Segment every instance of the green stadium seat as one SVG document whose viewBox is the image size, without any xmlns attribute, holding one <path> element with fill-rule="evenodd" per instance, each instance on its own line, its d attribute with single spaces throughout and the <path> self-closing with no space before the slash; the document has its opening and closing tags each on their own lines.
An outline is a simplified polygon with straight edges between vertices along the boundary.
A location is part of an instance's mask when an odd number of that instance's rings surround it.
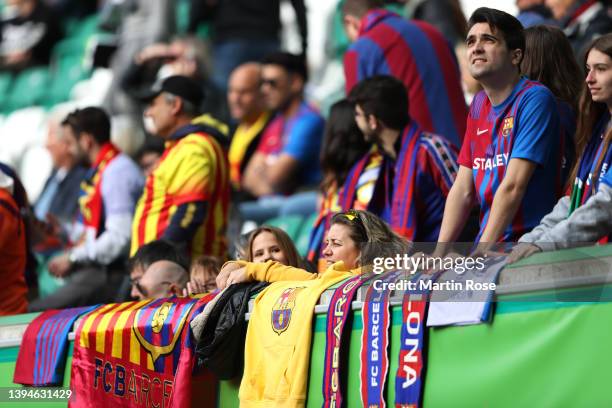
<svg viewBox="0 0 612 408">
<path fill-rule="evenodd" d="M 86 41 L 90 37 L 95 34 L 96 34 L 102 31 L 98 28 L 98 15 L 93 15 L 83 19 L 71 19 L 66 21 L 64 25 L 64 29 L 66 38 L 78 39 Z"/>
<path fill-rule="evenodd" d="M 267 225 L 274 226 L 281 229 L 287 233 L 291 239 L 295 242 L 298 236 L 301 227 L 303 223 L 303 217 L 299 215 L 291 215 L 289 216 L 279 217 L 268 220 L 263 224 Z"/>
<path fill-rule="evenodd" d="M 299 254 L 304 257 L 307 255 L 309 241 L 313 225 L 318 216 L 318 213 L 315 213 L 305 218 L 302 225 L 295 243 Z"/>
<path fill-rule="evenodd" d="M 81 56 L 77 56 L 67 55 L 56 60 L 51 73 L 51 82 L 44 101 L 45 106 L 51 106 L 69 100 L 71 91 L 75 84 L 80 81 L 87 78 L 90 74 L 89 70 L 84 68 L 83 64 L 83 60 Z"/>
<path fill-rule="evenodd" d="M 4 107 L 6 111 L 11 111 L 40 104 L 46 95 L 49 84 L 49 72 L 47 67 L 35 67 L 21 71 L 16 77 L 10 91 L 6 98 Z"/>
<path fill-rule="evenodd" d="M 54 46 L 53 50 L 53 54 L 54 58 L 62 57 L 67 56 L 78 56 L 80 57 L 84 55 L 86 47 L 86 43 L 85 43 L 79 38 L 68 38 L 59 42 Z"/>
<path fill-rule="evenodd" d="M 10 92 L 11 87 L 13 82 L 13 75 L 8 72 L 1 72 L 0 75 L 0 111 L 3 111 L 6 103 L 6 100 Z"/>
</svg>

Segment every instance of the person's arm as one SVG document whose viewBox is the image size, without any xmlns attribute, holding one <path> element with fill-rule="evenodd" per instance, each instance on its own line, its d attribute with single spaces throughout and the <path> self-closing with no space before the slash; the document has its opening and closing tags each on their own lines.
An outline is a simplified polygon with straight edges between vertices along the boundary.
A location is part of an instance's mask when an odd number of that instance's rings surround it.
<svg viewBox="0 0 612 408">
<path fill-rule="evenodd" d="M 495 194 L 486 226 L 480 240 L 479 249 L 485 251 L 495 244 L 503 234 L 508 225 L 511 223 L 518 209 L 521 205 L 524 195 L 530 180 L 536 168 L 537 164 L 523 159 L 512 159 L 509 163 L 504 177 Z"/>
<path fill-rule="evenodd" d="M 179 205 L 172 216 L 168 225 L 161 238 L 177 243 L 186 243 L 191 241 L 198 228 L 202 225 L 206 217 L 208 206 L 208 202 L 204 201 L 190 201 Z"/>
<path fill-rule="evenodd" d="M 457 149 L 450 143 L 443 138 L 436 135 L 429 135 L 423 139 L 422 160 L 422 168 L 427 175 L 431 177 L 431 179 L 444 196 L 448 195 L 457 176 L 459 166 L 457 163 Z"/>
<path fill-rule="evenodd" d="M 131 230 L 132 214 L 118 214 L 108 217 L 105 221 L 105 231 L 95 240 L 76 247 L 71 250 L 69 258 L 71 263 L 92 262 L 108 265 L 118 258 L 122 253 L 126 252 L 130 242 L 131 234 Z"/>
<path fill-rule="evenodd" d="M 257 197 L 274 194 L 284 190 L 288 183 L 294 175 L 299 163 L 295 158 L 288 154 L 284 153 L 275 158 L 273 163 L 267 163 L 266 155 L 260 152 L 256 152 L 247 165 L 243 178 L 243 188 L 251 194 Z"/>
<path fill-rule="evenodd" d="M 434 256 L 444 256 L 448 251 L 449 247 L 457 238 L 460 234 L 467 221 L 468 216 L 475 201 L 475 190 L 472 178 L 472 169 L 461 165 L 456 178 L 449 192 L 446 203 L 440 232 Z"/>
<path fill-rule="evenodd" d="M 540 222 L 541 223 L 528 233 L 524 234 L 518 241 L 520 243 L 533 243 L 539 240 L 542 236 L 544 234 L 552 229 L 559 223 L 567 218 L 569 212 L 570 200 L 570 196 L 563 196 L 557 203 L 551 212 L 544 217 Z"/>
<path fill-rule="evenodd" d="M 266 169 L 266 155 L 260 152 L 255 152 L 245 169 L 242 182 L 242 186 L 244 190 L 257 197 L 275 193 L 269 182 L 264 182 L 264 180 Z"/>
<path fill-rule="evenodd" d="M 296 173 L 301 164 L 305 164 L 312 160 L 318 161 L 318 157 L 324 124 L 323 120 L 315 112 L 299 119 L 299 122 L 294 124 L 281 153 L 277 157 L 266 155 L 261 151 L 255 153 L 246 168 L 244 178 L 244 186 L 247 191 L 257 196 L 266 195 L 285 191 L 294 181 Z"/>
<path fill-rule="evenodd" d="M 299 268 L 285 265 L 275 261 L 268 261 L 264 263 L 254 263 L 250 262 L 246 263 L 246 272 L 248 277 L 252 280 L 264 281 L 271 282 L 293 280 L 310 280 L 318 278 L 318 274 L 308 272 Z"/>
<path fill-rule="evenodd" d="M 568 217 L 549 230 L 543 233 L 534 244 L 544 251 L 549 251 L 593 243 L 602 237 L 612 233 L 612 186 L 601 182 L 598 192 L 589 198 L 586 203 L 579 207 Z"/>
<path fill-rule="evenodd" d="M 302 42 L 302 54 L 305 58 L 307 54 L 308 38 L 307 12 L 304 0 L 291 0 L 291 3 L 295 11 L 296 17 L 301 38 Z"/>
<path fill-rule="evenodd" d="M 225 263 L 221 269 L 216 279 L 217 288 L 223 289 L 232 284 L 253 281 L 253 280 L 271 282 L 291 280 L 309 280 L 316 279 L 319 275 L 315 273 L 311 273 L 301 269 L 281 264 L 274 261 L 268 261 L 264 263 L 255 263 L 243 261 L 231 261 Z"/>
<path fill-rule="evenodd" d="M 121 156 L 109 165 L 102 178 L 101 191 L 105 214 L 105 230 L 99 237 L 74 248 L 70 252 L 70 262 L 95 262 L 103 264 L 108 264 L 114 261 L 128 249 L 130 243 L 132 219 L 137 200 L 142 191 L 144 183 L 143 178 L 135 164 L 126 157 Z"/>
</svg>

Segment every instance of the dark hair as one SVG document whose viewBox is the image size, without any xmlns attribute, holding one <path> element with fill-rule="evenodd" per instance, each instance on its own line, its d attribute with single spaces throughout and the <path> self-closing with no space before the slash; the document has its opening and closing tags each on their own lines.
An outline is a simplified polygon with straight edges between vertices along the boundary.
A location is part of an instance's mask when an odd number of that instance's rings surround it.
<svg viewBox="0 0 612 408">
<path fill-rule="evenodd" d="M 364 16 L 369 10 L 377 8 L 381 8 L 385 5 L 383 0 L 346 0 L 342 7 L 342 11 L 344 15 L 351 15 L 360 18 Z"/>
<path fill-rule="evenodd" d="M 161 156 L 165 149 L 164 143 L 163 139 L 159 138 L 154 138 L 156 139 L 147 140 L 138 150 L 135 155 L 135 159 L 138 161 L 146 154 L 151 153 L 155 153 Z"/>
<path fill-rule="evenodd" d="M 249 238 L 246 249 L 246 261 L 253 262 L 253 244 L 256 237 L 263 232 L 268 232 L 274 235 L 280 248 L 287 259 L 288 266 L 298 267 L 302 266 L 298 252 L 292 240 L 286 232 L 276 227 L 266 225 L 262 225 L 251 232 Z"/>
<path fill-rule="evenodd" d="M 540 82 L 550 89 L 555 96 L 570 105 L 576 113 L 582 84 L 582 73 L 576 61 L 572 58 L 573 52 L 571 46 L 564 33 L 559 28 L 543 25 L 537 25 L 524 30 L 526 43 L 525 53 L 521 65 L 521 72 L 529 78 Z"/>
<path fill-rule="evenodd" d="M 189 271 L 190 262 L 188 256 L 174 243 L 164 240 L 155 240 L 157 241 L 152 241 L 140 247 L 134 255 L 128 260 L 128 268 L 130 271 L 139 266 L 144 270 L 145 270 L 152 264 L 158 261 L 165 260 L 173 262 L 179 265 L 187 271 Z"/>
<path fill-rule="evenodd" d="M 410 120 L 408 113 L 408 100 L 406 88 L 401 81 L 393 77 L 386 75 L 378 75 L 363 80 L 356 85 L 351 91 L 348 98 L 354 106 L 359 105 L 364 112 L 366 116 L 372 115 L 378 120 L 382 122 L 386 127 L 397 130 L 401 130 L 407 125 Z"/>
<path fill-rule="evenodd" d="M 523 26 L 515 17 L 505 12 L 498 10 L 484 7 L 480 7 L 473 12 L 468 22 L 468 32 L 475 24 L 482 23 L 487 23 L 492 30 L 501 34 L 509 50 L 520 49 L 524 55 L 525 47 L 525 38 Z"/>
<path fill-rule="evenodd" d="M 326 123 L 324 138 L 321 150 L 320 157 L 321 168 L 323 173 L 323 179 L 321 183 L 321 191 L 326 192 L 335 185 L 337 187 L 342 186 L 352 166 L 362 157 L 366 154 L 370 147 L 370 144 L 366 142 L 362 133 L 356 123 L 354 117 L 354 107 L 347 99 L 343 99 L 332 105 L 329 117 Z"/>
<path fill-rule="evenodd" d="M 349 236 L 351 239 L 360 250 L 360 257 L 359 262 L 360 266 L 371 265 L 376 257 L 394 257 L 399 254 L 401 255 L 409 253 L 411 249 L 411 244 L 404 238 L 396 234 L 382 219 L 368 211 L 354 210 L 349 211 L 335 214 L 332 218 L 330 225 L 338 224 L 343 225 L 349 228 Z"/>
<path fill-rule="evenodd" d="M 303 56 L 293 54 L 286 52 L 279 51 L 269 54 L 263 58 L 262 63 L 264 65 L 277 65 L 283 67 L 288 73 L 300 75 L 305 83 L 308 79 L 308 71 L 305 59 Z"/>
<path fill-rule="evenodd" d="M 81 133 L 87 133 L 93 136 L 94 140 L 100 145 L 104 144 L 110 141 L 110 120 L 108 115 L 103 109 L 96 107 L 89 107 L 82 109 L 78 109 L 72 112 L 62 121 L 61 125 L 70 127 L 78 139 Z"/>
<path fill-rule="evenodd" d="M 192 262 L 190 272 L 190 277 L 192 271 L 196 266 L 212 272 L 216 275 L 218 275 L 223 263 L 221 259 L 215 256 L 202 255 L 195 258 Z"/>
<path fill-rule="evenodd" d="M 586 84 L 583 80 L 583 85 L 579 105 L 576 134 L 575 138 L 576 142 L 576 150 L 579 158 L 575 164 L 568 182 L 573 183 L 578 171 L 580 160 L 589 141 L 596 125 L 608 108 L 605 103 L 594 102 Z M 594 49 L 607 55 L 612 59 L 612 32 L 593 41 L 584 54 L 584 66 L 586 67 L 587 59 L 590 51 Z M 591 182 L 595 184 L 599 175 L 602 162 L 605 155 L 602 154 L 598 162 L 593 173 L 594 180 Z M 604 151 L 610 143 L 612 136 L 612 129 L 607 131 L 602 143 L 604 144 Z"/>
</svg>

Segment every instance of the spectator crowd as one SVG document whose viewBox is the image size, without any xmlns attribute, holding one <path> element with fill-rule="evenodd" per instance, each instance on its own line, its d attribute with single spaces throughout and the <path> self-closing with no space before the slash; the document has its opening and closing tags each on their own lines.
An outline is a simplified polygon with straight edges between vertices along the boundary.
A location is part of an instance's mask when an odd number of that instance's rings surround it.
<svg viewBox="0 0 612 408">
<path fill-rule="evenodd" d="M 455 256 L 453 242 L 473 242 L 470 255 L 506 250 L 512 262 L 538 252 L 606 241 L 612 233 L 612 5 L 603 0 L 517 0 L 518 16 L 482 6 L 466 19 L 457 0 L 424 1 L 340 0 L 335 11 L 346 43 L 338 55 L 344 68 L 331 77 L 312 76 L 308 59 L 308 13 L 303 0 L 291 0 L 299 32 L 301 52 L 285 51 L 280 40 L 280 0 L 250 2 L 182 1 L 190 12 L 183 31 L 177 30 L 174 1 L 6 0 L 0 23 L 0 71 L 12 76 L 52 63 L 52 49 L 64 40 L 60 15 L 78 20 L 95 13 L 100 29 L 113 34 L 111 43 L 100 42 L 90 56 L 113 73 L 98 104 L 54 105 L 46 120 L 46 145 L 53 167 L 40 192 L 28 200 L 27 179 L 6 162 L 0 165 L 0 315 L 121 301 L 203 293 L 248 279 L 260 279 L 267 267 L 245 270 L 240 262 L 221 268 L 226 261 L 269 262 L 300 268 L 316 277 L 341 260 L 348 270 L 370 263 L 373 253 L 407 252 L 415 242 L 433 243 L 431 256 Z M 285 224 L 298 219 L 307 221 L 308 243 L 298 244 Z M 116 137 L 120 115 L 134 125 L 132 143 Z M 337 91 L 315 101 L 310 90 L 322 81 Z M 1 145 L 12 143 L 2 134 Z"/>
</svg>

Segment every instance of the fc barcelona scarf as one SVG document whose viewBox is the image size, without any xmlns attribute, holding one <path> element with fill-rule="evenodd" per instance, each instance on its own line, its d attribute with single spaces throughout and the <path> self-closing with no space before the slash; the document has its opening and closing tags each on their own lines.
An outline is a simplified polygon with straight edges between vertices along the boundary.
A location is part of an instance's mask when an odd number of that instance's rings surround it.
<svg viewBox="0 0 612 408">
<path fill-rule="evenodd" d="M 402 304 L 402 317 L 401 338 L 398 369 L 396 374 L 395 391 L 395 408 L 417 408 L 421 406 L 424 368 L 426 319 L 428 301 L 430 290 L 418 281 L 425 282 L 429 280 L 435 281 L 441 274 L 437 273 L 433 275 L 421 275 L 412 280 L 417 283 L 416 290 L 405 292 Z"/>
<path fill-rule="evenodd" d="M 121 152 L 112 143 L 107 143 L 102 146 L 95 162 L 92 167 L 88 172 L 86 177 L 81 184 L 81 191 L 79 199 L 81 222 L 87 227 L 93 228 L 96 232 L 97 237 L 103 232 L 104 224 L 104 213 L 101 189 L 103 174 L 106 168 Z"/>
<path fill-rule="evenodd" d="M 320 272 L 324 272 L 326 268 L 326 264 L 317 261 L 322 251 L 322 245 L 325 232 L 329 229 L 329 224 L 334 213 L 332 208 L 336 193 L 328 193 L 323 199 L 319 213 L 312 227 L 308 245 L 307 260 L 313 263 L 317 263 L 317 270 Z"/>
<path fill-rule="evenodd" d="M 576 178 L 575 178 L 570 200 L 570 207 L 568 216 L 572 214 L 574 210 L 584 204 L 592 195 L 596 193 L 599 182 L 600 176 L 606 172 L 612 163 L 612 149 L 604 143 L 607 126 L 610 119 L 610 115 L 607 111 L 598 122 L 584 151 L 581 157 Z"/>
<path fill-rule="evenodd" d="M 362 311 L 363 326 L 360 357 L 361 365 L 360 375 L 361 383 L 361 398 L 363 406 L 373 408 L 378 407 L 385 408 L 384 392 L 389 363 L 388 354 L 390 314 L 389 305 L 389 298 L 391 291 L 387 290 L 383 286 L 376 289 L 374 284 L 371 284 L 367 291 Z M 396 271 L 385 274 L 374 280 L 384 284 L 394 282 L 402 275 L 403 271 Z"/>
<path fill-rule="evenodd" d="M 324 408 L 337 407 L 342 407 L 341 378 L 340 374 L 341 360 L 341 346 L 343 333 L 349 316 L 351 315 L 351 307 L 353 299 L 359 287 L 371 280 L 372 276 L 368 277 L 360 276 L 355 276 L 345 282 L 335 290 L 330 301 L 327 316 L 327 321 L 326 325 L 327 329 L 324 366 L 323 385 Z"/>
<path fill-rule="evenodd" d="M 409 240 L 414 240 L 416 233 L 416 210 L 414 199 L 416 194 L 417 148 L 421 132 L 415 123 L 411 123 L 402 133 L 400 143 L 400 149 L 394 162 L 386 156 L 379 177 L 385 177 L 384 191 L 375 191 L 375 195 L 384 194 L 386 207 L 384 211 L 389 214 L 389 223 L 396 232 Z M 354 201 L 359 178 L 373 153 L 372 150 L 354 165 L 348 175 L 345 183 L 339 194 L 339 204 L 342 209 L 350 209 Z M 391 174 L 393 178 L 393 186 L 389 183 Z M 391 203 L 387 202 L 387 197 L 391 197 Z"/>
<path fill-rule="evenodd" d="M 111 406 L 130 407 L 170 406 L 173 396 L 175 374 L 178 370 L 184 337 L 184 330 L 192 309 L 199 300 L 192 298 L 173 298 L 149 300 L 106 305 L 91 313 L 81 324 L 75 340 L 71 385 L 73 396 L 70 402 L 71 407 Z"/>
<path fill-rule="evenodd" d="M 68 346 L 68 335 L 78 317 L 94 309 L 99 306 L 89 306 L 60 310 L 48 310 L 42 313 L 31 322 L 24 333 L 17 358 L 13 381 L 19 384 L 37 386 L 62 385 L 64 379 L 64 375 Z"/>
<path fill-rule="evenodd" d="M 183 331 L 181 342 L 182 344 L 182 349 L 174 379 L 174 383 L 171 406 L 175 408 L 182 408 L 189 407 L 203 401 L 216 401 L 217 382 L 211 372 L 205 369 L 198 373 L 193 373 L 196 359 L 195 354 L 196 342 L 190 324 Z M 190 323 L 194 318 L 203 312 L 204 308 L 219 294 L 217 292 L 204 295 L 193 307 L 188 318 L 188 322 Z"/>
</svg>

